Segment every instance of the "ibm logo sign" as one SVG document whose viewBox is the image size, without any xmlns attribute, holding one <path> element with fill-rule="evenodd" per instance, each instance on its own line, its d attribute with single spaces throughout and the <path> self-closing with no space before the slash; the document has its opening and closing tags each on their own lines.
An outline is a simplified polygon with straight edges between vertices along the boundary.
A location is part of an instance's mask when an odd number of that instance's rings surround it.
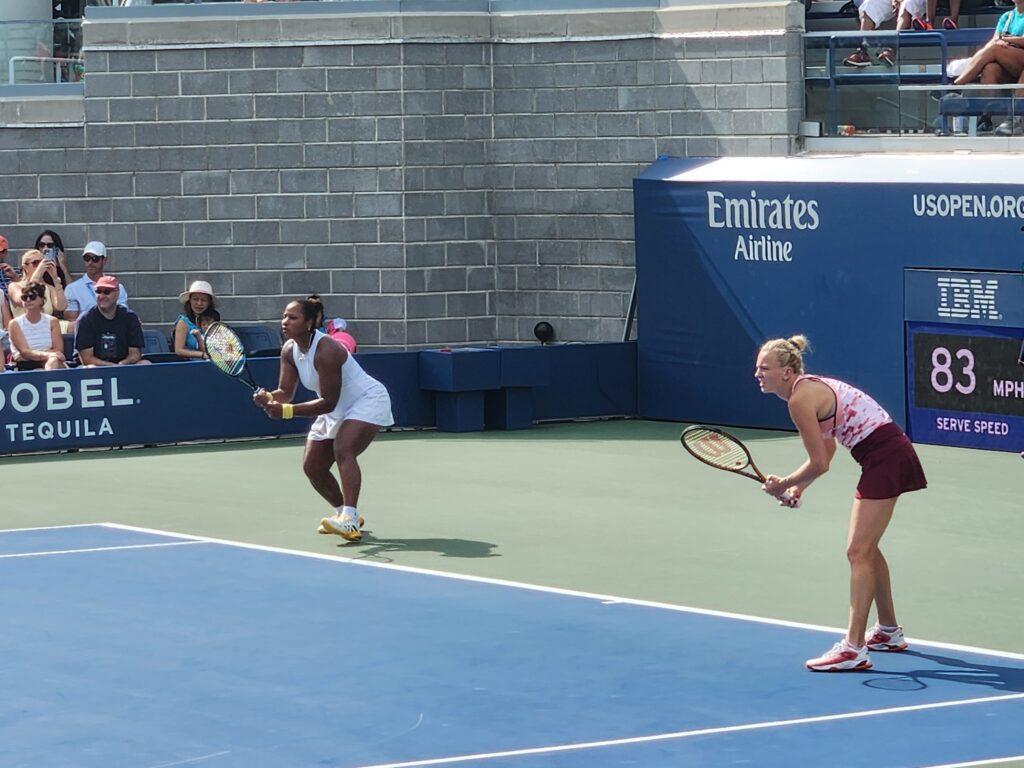
<svg viewBox="0 0 1024 768">
<path fill-rule="evenodd" d="M 937 315 L 942 318 L 961 319 L 965 318 L 999 320 L 1003 317 L 997 307 L 996 296 L 999 285 L 998 280 L 990 280 L 938 277 L 937 281 L 938 297 Z"/>
</svg>

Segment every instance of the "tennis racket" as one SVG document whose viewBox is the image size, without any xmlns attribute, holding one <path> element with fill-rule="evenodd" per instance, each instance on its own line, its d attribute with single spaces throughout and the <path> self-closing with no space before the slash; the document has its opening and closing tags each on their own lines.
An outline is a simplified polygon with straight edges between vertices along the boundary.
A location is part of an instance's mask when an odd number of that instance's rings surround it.
<svg viewBox="0 0 1024 768">
<path fill-rule="evenodd" d="M 685 428 L 680 437 L 683 447 L 698 460 L 713 467 L 738 474 L 761 483 L 766 481 L 765 475 L 758 469 L 745 445 L 735 437 L 720 429 L 699 425 L 695 425 Z M 786 492 L 779 500 L 786 505 L 794 508 L 800 506 L 800 499 Z"/>
<path fill-rule="evenodd" d="M 227 325 L 221 322 L 215 322 L 208 328 L 203 337 L 208 358 L 218 370 L 248 386 L 255 392 L 260 388 L 253 378 L 248 367 L 243 343 L 236 333 Z"/>
</svg>

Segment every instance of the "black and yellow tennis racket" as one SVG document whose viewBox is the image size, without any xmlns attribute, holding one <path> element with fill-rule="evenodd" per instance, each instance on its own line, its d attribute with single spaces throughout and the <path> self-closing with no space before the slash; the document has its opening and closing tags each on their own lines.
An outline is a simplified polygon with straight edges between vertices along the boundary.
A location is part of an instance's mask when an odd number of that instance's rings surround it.
<svg viewBox="0 0 1024 768">
<path fill-rule="evenodd" d="M 254 379 L 248 367 L 243 343 L 236 333 L 227 325 L 221 322 L 215 322 L 207 330 L 203 337 L 207 355 L 209 359 L 217 369 L 248 386 L 255 392 L 260 388 Z"/>
<path fill-rule="evenodd" d="M 680 437 L 683 447 L 698 460 L 710 466 L 746 477 L 761 483 L 765 482 L 765 476 L 756 466 L 748 449 L 739 439 L 720 429 L 701 425 L 695 425 L 685 428 Z M 784 505 L 795 508 L 800 506 L 800 498 L 787 493 L 779 499 Z"/>
</svg>

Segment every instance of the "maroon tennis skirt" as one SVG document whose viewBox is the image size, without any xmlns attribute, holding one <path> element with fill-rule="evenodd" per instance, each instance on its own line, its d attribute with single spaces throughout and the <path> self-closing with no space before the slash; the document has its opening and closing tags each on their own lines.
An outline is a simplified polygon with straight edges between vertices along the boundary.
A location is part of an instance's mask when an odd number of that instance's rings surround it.
<svg viewBox="0 0 1024 768">
<path fill-rule="evenodd" d="M 851 449 L 851 455 L 863 469 L 854 497 L 862 499 L 887 499 L 897 497 L 903 493 L 924 489 L 928 485 L 924 472 L 912 443 L 896 424 L 890 423 L 878 428 Z"/>
</svg>

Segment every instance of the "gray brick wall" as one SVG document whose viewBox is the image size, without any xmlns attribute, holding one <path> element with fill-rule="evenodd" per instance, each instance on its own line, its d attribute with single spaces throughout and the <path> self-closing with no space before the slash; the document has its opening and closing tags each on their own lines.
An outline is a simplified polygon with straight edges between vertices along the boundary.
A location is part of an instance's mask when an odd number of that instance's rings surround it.
<svg viewBox="0 0 1024 768">
<path fill-rule="evenodd" d="M 122 277 L 145 324 L 168 327 L 180 309 L 175 297 L 193 278 L 211 280 L 225 320 L 273 323 L 286 299 L 317 290 L 332 313 L 346 317 L 365 348 L 528 341 L 537 320 L 550 320 L 560 341 L 620 339 L 633 279 L 632 178 L 659 155 L 789 154 L 803 102 L 790 61 L 801 54 L 799 29 L 777 24 L 790 16 L 785 2 L 764 2 L 780 14 L 747 15 L 763 29 L 728 31 L 733 17 L 721 12 L 704 34 L 699 11 L 671 17 L 687 34 L 633 36 L 618 18 L 603 33 L 540 39 L 528 29 L 480 35 L 476 19 L 459 39 L 413 39 L 372 27 L 359 39 L 333 29 L 330 17 L 310 31 L 316 40 L 282 41 L 279 30 L 288 7 L 219 29 L 223 42 L 204 46 L 211 22 L 169 18 L 143 27 L 156 38 L 140 49 L 138 20 L 105 17 L 85 26 L 84 122 L 63 127 L 10 127 L 0 130 L 0 167 L 7 172 L 0 227 L 15 251 L 29 246 L 40 229 L 51 226 L 63 235 L 75 270 L 85 241 L 100 238 L 111 248 L 110 271 Z"/>
</svg>

